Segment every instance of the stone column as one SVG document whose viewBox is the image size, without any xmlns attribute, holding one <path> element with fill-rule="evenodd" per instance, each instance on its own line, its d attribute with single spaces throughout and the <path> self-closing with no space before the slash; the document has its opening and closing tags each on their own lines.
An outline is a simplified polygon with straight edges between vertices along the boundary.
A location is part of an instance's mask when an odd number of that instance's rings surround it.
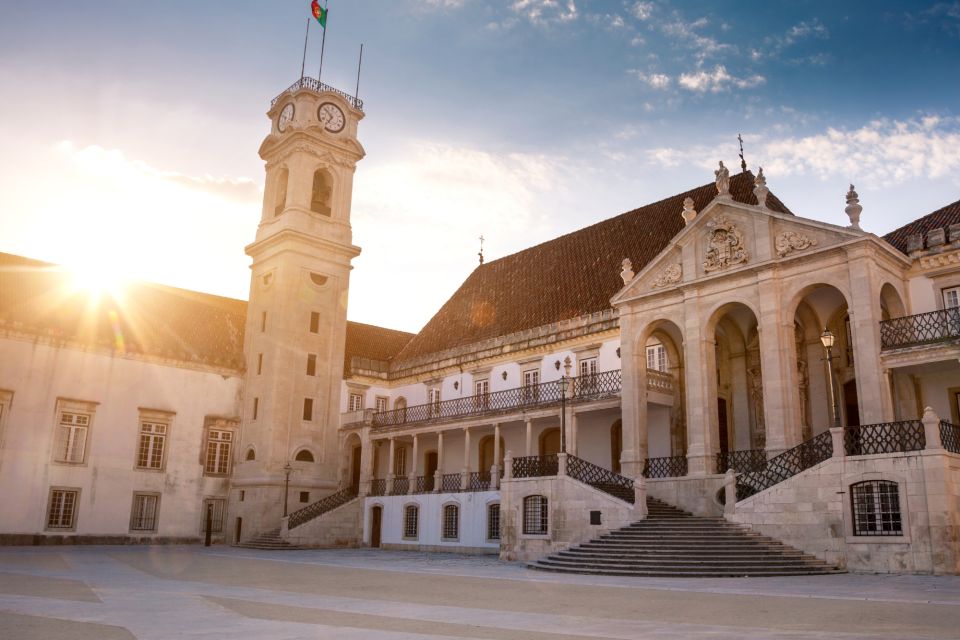
<svg viewBox="0 0 960 640">
<path fill-rule="evenodd" d="M 442 477 L 443 473 L 444 437 L 444 432 L 440 430 L 437 434 L 438 439 L 437 450 L 437 469 L 435 473 L 435 481 L 434 492 L 438 493 L 441 492 Z"/>
<path fill-rule="evenodd" d="M 504 480 L 512 480 L 512 468 L 513 458 L 512 451 L 508 450 L 505 455 L 504 460 Z"/>
<path fill-rule="evenodd" d="M 887 390 L 884 384 L 880 356 L 880 289 L 875 281 L 870 252 L 865 246 L 848 248 L 850 288 L 852 299 L 849 303 L 849 311 L 854 350 L 854 364 L 857 386 L 860 424 L 873 424 L 893 421 L 893 414 L 887 409 L 892 405 L 886 400 Z"/>
<path fill-rule="evenodd" d="M 391 437 L 389 440 L 389 448 L 388 471 L 386 480 L 385 495 L 393 495 L 393 482 L 395 475 L 395 438 Z"/>
<path fill-rule="evenodd" d="M 497 488 L 499 484 L 500 446 L 501 431 L 499 422 L 494 425 L 494 447 L 493 464 L 491 470 L 491 481 L 490 485 L 491 489 Z"/>
<path fill-rule="evenodd" d="M 561 452 L 558 455 L 558 476 L 567 476 L 567 454 Z"/>
<path fill-rule="evenodd" d="M 647 455 L 647 431 L 648 427 L 647 408 L 647 379 L 645 347 L 646 326 L 637 331 L 637 321 L 631 314 L 621 314 L 621 334 L 624 338 L 621 342 L 621 375 L 622 379 L 621 402 L 622 435 L 621 472 L 624 476 L 635 478 L 641 476 Z"/>
<path fill-rule="evenodd" d="M 369 494 L 373 477 L 374 450 L 370 426 L 366 426 L 361 429 L 360 436 L 361 442 L 360 479 L 358 495 L 362 496 L 370 495 Z"/>
<path fill-rule="evenodd" d="M 418 466 L 418 457 L 419 453 L 418 444 L 418 435 L 414 434 L 413 439 L 410 466 L 410 470 L 408 474 L 408 494 L 414 494 L 416 489 L 416 482 L 418 474 L 417 470 Z"/>
<path fill-rule="evenodd" d="M 718 426 L 716 367 L 715 362 L 715 342 L 713 336 L 704 336 L 703 321 L 695 311 L 698 302 L 694 299 L 685 301 L 686 311 L 684 321 L 684 356 L 687 381 L 687 454 L 689 475 L 704 475 L 713 473 L 715 466 Z"/>
<path fill-rule="evenodd" d="M 634 480 L 634 516 L 640 519 L 646 519 L 648 514 L 647 499 L 647 489 L 646 478 L 642 475 L 638 475 Z"/>
<path fill-rule="evenodd" d="M 795 329 L 793 319 L 781 321 L 783 312 L 779 285 L 772 270 L 766 270 L 758 275 L 759 311 L 758 325 L 767 457 L 770 458 L 801 443 L 801 418 L 799 408 L 799 390 L 795 350 Z"/>
<path fill-rule="evenodd" d="M 471 469 L 470 460 L 470 447 L 471 441 L 469 428 L 464 428 L 464 459 L 463 468 L 461 472 L 461 490 L 465 491 L 468 487 L 469 474 Z"/>
<path fill-rule="evenodd" d="M 578 415 L 572 408 L 568 406 L 568 422 L 570 434 L 568 451 L 571 455 L 578 456 Z"/>
<path fill-rule="evenodd" d="M 736 484 L 736 472 L 732 469 L 727 469 L 724 479 L 724 498 L 725 496 L 724 513 L 725 516 L 732 516 L 735 512 L 737 499 Z"/>
<path fill-rule="evenodd" d="M 525 422 L 526 444 L 526 449 L 525 456 L 532 456 L 532 420 L 528 418 Z"/>
<path fill-rule="evenodd" d="M 942 438 L 940 428 L 940 418 L 931 407 L 926 407 L 924 413 L 922 420 L 926 441 L 926 450 L 943 450 Z"/>
</svg>

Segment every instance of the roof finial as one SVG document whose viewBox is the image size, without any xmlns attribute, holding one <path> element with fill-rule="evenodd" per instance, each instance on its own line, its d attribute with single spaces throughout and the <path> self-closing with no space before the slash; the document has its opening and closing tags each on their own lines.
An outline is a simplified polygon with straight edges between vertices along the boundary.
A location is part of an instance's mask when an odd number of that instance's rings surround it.
<svg viewBox="0 0 960 640">
<path fill-rule="evenodd" d="M 625 286 L 636 276 L 632 268 L 632 261 L 628 258 L 624 258 L 621 265 L 622 269 L 620 275 Z"/>
<path fill-rule="evenodd" d="M 747 164 L 745 161 L 744 155 L 743 140 L 742 135 L 738 133 L 738 138 L 740 150 L 739 156 L 741 161 L 741 167 L 743 172 L 747 172 Z"/>
<path fill-rule="evenodd" d="M 759 207 L 764 208 L 766 207 L 766 202 L 769 191 L 766 185 L 766 179 L 763 173 L 762 167 L 760 167 L 758 173 L 755 178 L 754 181 L 755 186 L 753 191 L 757 199 Z"/>
<path fill-rule="evenodd" d="M 689 225 L 695 218 L 697 214 L 694 201 L 691 197 L 686 197 L 683 202 L 683 209 L 682 216 L 686 225 Z"/>
<path fill-rule="evenodd" d="M 480 243 L 480 250 L 478 254 L 479 258 L 479 264 L 483 266 L 484 262 L 483 246 L 485 239 L 482 235 L 479 237 Z"/>
<path fill-rule="evenodd" d="M 851 223 L 848 227 L 857 230 L 861 230 L 859 223 L 861 213 L 863 208 L 859 203 L 859 197 L 852 183 L 846 196 L 847 207 L 845 207 L 845 211 L 849 218 Z"/>
</svg>

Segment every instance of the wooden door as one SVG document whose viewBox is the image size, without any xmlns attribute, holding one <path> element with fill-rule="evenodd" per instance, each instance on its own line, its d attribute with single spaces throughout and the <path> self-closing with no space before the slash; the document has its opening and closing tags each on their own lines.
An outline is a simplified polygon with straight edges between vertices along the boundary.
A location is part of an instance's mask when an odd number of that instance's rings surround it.
<svg viewBox="0 0 960 640">
<path fill-rule="evenodd" d="M 723 398 L 718 398 L 718 421 L 719 449 L 721 453 L 727 453 L 729 450 L 728 423 L 727 418 L 727 401 Z"/>
<path fill-rule="evenodd" d="M 846 422 L 844 426 L 860 426 L 856 380 L 854 379 L 844 383 L 843 388 L 844 416 L 846 417 Z"/>
<path fill-rule="evenodd" d="M 362 446 L 355 446 L 352 451 L 351 470 L 351 486 L 355 492 L 359 490 L 361 470 L 361 462 Z"/>
<path fill-rule="evenodd" d="M 378 506 L 374 506 L 372 509 L 371 518 L 371 547 L 375 548 L 379 548 L 381 545 L 382 511 L 382 507 Z"/>
</svg>

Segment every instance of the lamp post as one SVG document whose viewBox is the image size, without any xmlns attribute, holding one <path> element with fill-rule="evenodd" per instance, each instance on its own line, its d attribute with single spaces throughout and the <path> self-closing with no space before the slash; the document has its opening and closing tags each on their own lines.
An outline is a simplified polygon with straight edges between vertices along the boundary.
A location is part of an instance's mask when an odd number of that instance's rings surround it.
<svg viewBox="0 0 960 640">
<path fill-rule="evenodd" d="M 560 445 L 561 453 L 566 453 L 565 420 L 565 406 L 566 394 L 570 381 L 566 375 L 562 375 L 559 381 L 559 386 L 561 393 L 561 422 Z"/>
<path fill-rule="evenodd" d="M 292 469 L 292 467 L 288 461 L 283 468 L 285 475 L 284 495 L 283 510 L 283 517 L 287 517 L 288 513 L 288 505 L 289 483 L 290 476 Z"/>
<path fill-rule="evenodd" d="M 835 341 L 835 335 L 826 327 L 820 337 L 821 342 L 826 350 L 827 354 L 828 372 L 829 379 L 828 384 L 828 390 L 832 413 L 833 423 L 833 427 L 840 427 L 840 419 L 837 395 L 834 386 L 834 375 L 832 363 L 833 358 L 832 351 Z"/>
</svg>

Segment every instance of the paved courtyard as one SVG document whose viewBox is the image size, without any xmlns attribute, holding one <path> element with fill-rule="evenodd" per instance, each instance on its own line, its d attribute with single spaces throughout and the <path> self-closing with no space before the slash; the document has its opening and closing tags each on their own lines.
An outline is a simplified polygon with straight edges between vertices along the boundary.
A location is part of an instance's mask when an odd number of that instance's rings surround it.
<svg viewBox="0 0 960 640">
<path fill-rule="evenodd" d="M 652 579 L 563 576 L 534 572 L 492 558 L 367 550 L 263 552 L 221 547 L 0 548 L 0 638 L 143 639 L 196 638 L 321 638 L 381 640 L 465 638 L 532 640 L 670 638 L 957 638 L 960 634 L 960 577 L 850 575 L 751 579 Z"/>
</svg>

